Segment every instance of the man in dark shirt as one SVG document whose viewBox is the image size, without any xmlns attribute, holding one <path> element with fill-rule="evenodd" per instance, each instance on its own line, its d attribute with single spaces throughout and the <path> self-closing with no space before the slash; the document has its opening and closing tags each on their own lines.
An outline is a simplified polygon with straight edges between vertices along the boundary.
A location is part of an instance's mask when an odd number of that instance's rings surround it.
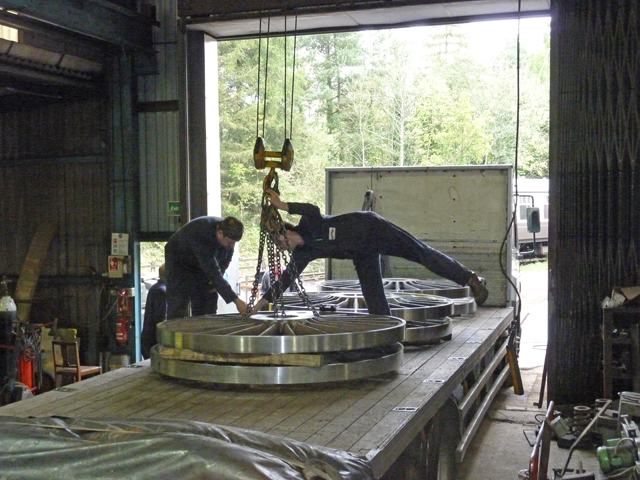
<svg viewBox="0 0 640 480">
<path fill-rule="evenodd" d="M 241 300 L 223 276 L 231 261 L 236 242 L 241 240 L 244 228 L 242 222 L 233 217 L 224 218 L 205 216 L 191 220 L 171 236 L 165 247 L 165 257 L 167 280 L 168 319 L 187 317 L 190 302 L 192 315 L 216 314 L 217 310 L 218 292 L 227 303 L 234 302 L 239 312 L 244 314 L 247 307 L 245 302 Z"/>
<path fill-rule="evenodd" d="M 321 258 L 352 259 L 355 266 L 369 314 L 391 315 L 383 286 L 380 264 L 380 255 L 399 257 L 422 265 L 437 275 L 463 285 L 470 286 L 477 304 L 481 305 L 487 299 L 488 293 L 483 281 L 473 272 L 452 258 L 428 246 L 412 235 L 374 212 L 362 211 L 333 216 L 322 215 L 317 206 L 305 203 L 289 203 L 282 201 L 274 190 L 266 190 L 272 205 L 279 209 L 302 217 L 297 226 L 287 226 L 285 239 L 282 234 L 277 240 L 281 248 L 287 248 L 292 252 L 290 264 L 280 278 L 284 289 L 291 283 L 291 262 L 299 274 L 313 260 Z M 272 290 L 269 290 L 255 305 L 252 312 L 255 313 L 272 301 Z"/>
<path fill-rule="evenodd" d="M 158 269 L 159 278 L 157 282 L 150 288 L 146 300 L 143 325 L 141 337 L 141 351 L 143 358 L 150 358 L 150 348 L 157 343 L 156 336 L 157 324 L 166 320 L 167 316 L 166 284 L 165 273 L 165 264 L 162 264 Z"/>
</svg>

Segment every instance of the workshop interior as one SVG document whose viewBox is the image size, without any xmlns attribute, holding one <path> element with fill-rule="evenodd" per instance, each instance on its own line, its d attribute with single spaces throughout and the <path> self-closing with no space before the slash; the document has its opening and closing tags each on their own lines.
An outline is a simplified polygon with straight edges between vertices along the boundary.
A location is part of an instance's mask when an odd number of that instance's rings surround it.
<svg viewBox="0 0 640 480">
<path fill-rule="evenodd" d="M 640 474 L 640 299 L 639 258 L 640 106 L 637 96 L 640 5 L 634 0 L 360 0 L 250 0 L 230 3 L 207 0 L 0 0 L 0 343 L 0 471 L 9 478 L 144 478 L 159 477 L 202 478 L 455 479 L 479 442 L 489 451 L 515 439 L 487 439 L 484 426 L 497 398 L 530 396 L 520 366 L 523 308 L 518 269 L 544 261 L 548 267 L 546 349 L 532 409 L 536 411 L 534 432 L 525 439 L 526 457 L 506 459 L 502 478 L 541 480 L 635 478 Z M 140 341 L 148 286 L 143 277 L 145 243 L 163 244 L 186 223 L 201 216 L 222 216 L 221 157 L 241 158 L 233 167 L 250 170 L 260 185 L 258 255 L 242 280 L 235 255 L 225 278 L 251 308 L 260 297 L 259 286 L 266 274 L 273 286 L 293 255 L 277 241 L 289 227 L 264 192 L 280 188 L 316 154 L 296 148 L 293 126 L 296 40 L 303 36 L 549 17 L 550 43 L 548 179 L 520 179 L 516 128 L 514 163 L 464 165 L 325 167 L 322 191 L 327 215 L 371 210 L 473 269 L 487 286 L 489 297 L 479 306 L 470 287 L 437 277 L 415 262 L 382 255 L 383 288 L 392 315 L 368 314 L 356 266 L 345 258 L 326 258 L 321 275 L 291 271 L 292 285 L 258 314 L 242 314 L 220 302 L 218 313 L 162 321 L 149 358 L 143 358 Z M 254 76 L 237 80 L 256 83 L 245 144 L 230 152 L 220 148 L 217 48 L 225 42 L 259 39 Z M 282 103 L 283 138 L 266 137 L 266 101 Z M 268 77 L 276 67 L 290 72 L 283 95 L 269 91 Z M 290 57 L 283 65 L 269 62 L 269 42 L 284 41 Z M 509 113 L 516 126 L 520 113 L 518 102 Z"/>
</svg>

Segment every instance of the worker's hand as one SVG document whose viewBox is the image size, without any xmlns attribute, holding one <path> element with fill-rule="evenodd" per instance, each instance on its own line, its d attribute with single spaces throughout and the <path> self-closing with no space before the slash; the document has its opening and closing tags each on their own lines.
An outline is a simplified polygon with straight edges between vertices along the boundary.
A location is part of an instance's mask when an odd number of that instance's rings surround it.
<svg viewBox="0 0 640 480">
<path fill-rule="evenodd" d="M 246 313 L 247 309 L 247 305 L 244 301 L 239 298 L 235 298 L 234 302 L 240 314 L 244 315 Z"/>
<path fill-rule="evenodd" d="M 251 316 L 252 315 L 256 314 L 265 307 L 268 303 L 267 299 L 262 298 L 257 302 L 256 303 L 251 312 Z"/>
<path fill-rule="evenodd" d="M 267 189 L 265 192 L 266 196 L 268 197 L 271 204 L 280 210 L 288 211 L 288 204 L 280 199 L 279 194 L 275 190 L 271 189 Z"/>
</svg>

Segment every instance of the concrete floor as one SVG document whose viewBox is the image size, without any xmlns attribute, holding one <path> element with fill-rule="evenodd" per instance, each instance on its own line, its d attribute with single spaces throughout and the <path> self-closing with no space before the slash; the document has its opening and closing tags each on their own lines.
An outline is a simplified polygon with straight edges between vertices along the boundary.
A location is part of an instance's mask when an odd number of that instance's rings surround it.
<svg viewBox="0 0 640 480">
<path fill-rule="evenodd" d="M 536 437 L 539 420 L 543 418 L 547 407 L 547 397 L 542 400 L 542 408 L 538 408 L 547 340 L 547 270 L 539 272 L 527 272 L 522 274 L 521 283 L 522 310 L 521 315 L 522 332 L 519 362 L 525 393 L 521 396 L 514 395 L 512 387 L 503 389 L 493 402 L 492 406 L 468 450 L 462 463 L 458 468 L 458 480 L 494 479 L 507 480 L 519 480 L 519 471 L 527 470 L 532 450 L 529 442 L 533 443 Z M 574 449 L 569 460 L 569 449 L 559 448 L 556 442 L 552 441 L 547 479 L 554 480 L 561 477 L 554 473 L 554 469 L 561 472 L 568 460 L 567 475 L 582 465 L 582 469 L 587 472 L 593 472 L 597 480 L 609 478 L 600 471 L 595 449 L 589 450 Z"/>
</svg>

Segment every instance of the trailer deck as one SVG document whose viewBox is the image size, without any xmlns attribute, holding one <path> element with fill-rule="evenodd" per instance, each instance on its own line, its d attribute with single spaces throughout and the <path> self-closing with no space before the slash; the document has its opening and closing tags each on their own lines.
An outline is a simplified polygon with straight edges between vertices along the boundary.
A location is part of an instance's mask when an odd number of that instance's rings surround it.
<svg viewBox="0 0 640 480">
<path fill-rule="evenodd" d="M 158 419 L 191 420 L 247 429 L 284 437 L 314 445 L 347 451 L 367 458 L 376 478 L 382 477 L 405 449 L 450 397 L 456 394 L 460 420 L 461 440 L 457 448 L 460 460 L 485 413 L 509 372 L 504 360 L 506 339 L 505 333 L 513 319 L 513 308 L 480 307 L 474 315 L 453 318 L 452 339 L 436 345 L 405 348 L 403 366 L 395 372 L 356 381 L 296 386 L 253 386 L 207 385 L 165 378 L 152 370 L 148 360 L 11 404 L 0 408 L 0 416 L 41 417 L 56 416 L 91 419 Z"/>
</svg>

